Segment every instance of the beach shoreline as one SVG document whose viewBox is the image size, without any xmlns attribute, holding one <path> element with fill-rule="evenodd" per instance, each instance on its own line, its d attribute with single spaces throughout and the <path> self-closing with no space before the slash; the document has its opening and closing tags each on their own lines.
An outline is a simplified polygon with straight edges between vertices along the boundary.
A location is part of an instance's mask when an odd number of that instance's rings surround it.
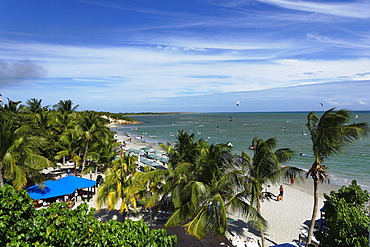
<svg viewBox="0 0 370 247">
<path fill-rule="evenodd" d="M 276 195 L 279 193 L 279 186 L 283 184 L 284 190 L 284 197 L 282 201 L 271 200 L 269 201 L 265 200 L 262 204 L 261 211 L 262 215 L 268 223 L 268 227 L 265 233 L 266 242 L 266 246 L 272 246 L 278 244 L 287 243 L 298 240 L 300 232 L 308 229 L 308 223 L 311 217 L 313 208 L 313 180 L 309 178 L 302 181 L 304 182 L 295 181 L 293 186 L 287 181 L 280 184 L 274 184 L 269 186 L 268 191 Z M 231 241 L 236 234 L 244 239 L 248 237 L 253 237 L 258 240 L 261 239 L 258 230 L 249 226 L 246 219 L 237 213 L 229 213 L 228 217 L 229 221 L 228 229 L 226 234 L 226 238 Z M 153 150 L 162 151 L 159 145 L 148 144 L 145 139 L 139 139 L 133 138 L 129 133 L 123 134 L 116 133 L 115 136 L 118 142 L 125 143 L 124 149 L 140 149 L 144 147 L 149 147 Z M 119 203 L 117 203 L 116 210 L 108 211 L 104 205 L 101 210 L 96 212 L 95 216 L 103 221 L 114 219 L 121 220 L 122 214 L 118 213 Z M 324 204 L 324 193 L 328 194 L 334 190 L 338 190 L 340 186 L 325 183 L 319 185 L 319 208 L 322 208 Z M 87 202 L 78 200 L 73 208 L 77 207 L 80 203 L 86 203 L 93 208 L 98 209 L 96 201 L 97 194 L 94 194 L 92 198 Z M 140 213 L 136 214 L 132 213 L 127 216 L 134 221 L 142 219 L 144 214 Z M 102 174 L 89 173 L 82 176 L 88 179 L 96 180 L 97 176 Z M 317 220 L 320 218 L 320 212 L 318 212 Z M 69 167 L 61 167 L 65 169 Z"/>
</svg>

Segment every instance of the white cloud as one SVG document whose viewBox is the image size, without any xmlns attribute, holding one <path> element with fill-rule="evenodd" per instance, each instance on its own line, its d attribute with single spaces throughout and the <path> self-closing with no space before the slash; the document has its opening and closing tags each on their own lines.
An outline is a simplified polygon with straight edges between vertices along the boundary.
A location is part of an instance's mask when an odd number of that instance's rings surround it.
<svg viewBox="0 0 370 247">
<path fill-rule="evenodd" d="M 291 0 L 258 0 L 261 2 L 270 4 L 289 9 L 310 12 L 315 13 L 319 13 L 336 16 L 342 17 L 357 18 L 355 19 L 362 18 L 366 19 L 370 17 L 370 12 L 368 11 L 370 7 L 370 3 L 367 1 L 358 1 L 350 3 L 338 2 L 334 3 L 334 2 L 327 3 L 323 2 L 301 1 Z"/>
</svg>

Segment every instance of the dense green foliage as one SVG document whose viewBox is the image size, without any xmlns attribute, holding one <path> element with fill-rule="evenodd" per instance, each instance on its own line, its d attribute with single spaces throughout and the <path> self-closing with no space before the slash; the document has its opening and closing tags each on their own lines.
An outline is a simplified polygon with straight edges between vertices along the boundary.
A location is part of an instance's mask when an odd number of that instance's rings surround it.
<svg viewBox="0 0 370 247">
<path fill-rule="evenodd" d="M 38 154 L 37 149 L 44 144 L 44 139 L 42 138 L 30 135 L 29 125 L 22 125 L 16 121 L 9 121 L 6 114 L 0 116 L 0 187 L 2 187 L 4 183 L 4 179 L 12 183 L 15 188 L 18 189 L 24 188 L 29 180 L 36 182 L 40 182 L 44 179 L 39 172 L 39 170 L 52 165 L 44 156 Z M 12 114 L 8 115 L 12 117 Z"/>
<path fill-rule="evenodd" d="M 126 220 L 122 223 L 113 220 L 106 223 L 102 223 L 94 218 L 94 209 L 88 208 L 87 204 L 82 204 L 74 210 L 70 210 L 64 203 L 53 204 L 46 209 L 37 210 L 32 206 L 32 201 L 25 190 L 15 191 L 13 187 L 6 185 L 0 189 L 0 246 L 98 246 L 136 246 L 140 247 L 153 246 L 174 246 L 177 240 L 177 236 L 166 236 L 166 232 L 164 229 L 152 230 L 142 221 L 135 222 L 130 220 Z"/>
<path fill-rule="evenodd" d="M 366 215 L 366 211 L 365 204 L 370 200 L 370 195 L 367 190 L 362 190 L 355 180 L 348 186 L 343 186 L 338 192 L 332 191 L 329 196 L 325 194 L 325 199 L 323 211 L 325 215 L 325 224 L 328 230 L 316 234 L 317 239 L 320 240 L 320 246 L 325 247 L 329 247 L 333 246 L 340 247 L 367 247 L 369 242 L 369 225 L 370 221 L 369 216 Z"/>
<path fill-rule="evenodd" d="M 110 121 L 101 117 L 102 114 L 92 111 L 88 111 L 76 112 L 78 105 L 74 106 L 71 100 L 60 101 L 51 108 L 41 106 L 42 101 L 34 98 L 27 101 L 27 105 L 21 105 L 20 102 L 15 102 L 8 99 L 8 103 L 4 104 L 4 107 L 0 107 L 0 130 L 1 134 L 0 151 L 0 188 L 4 180 L 13 184 L 17 190 L 44 180 L 40 172 L 44 168 L 48 167 L 56 163 L 62 163 L 69 160 L 73 160 L 76 164 L 76 169 L 80 169 L 82 173 L 86 167 L 88 171 L 99 168 L 103 170 L 111 163 L 116 155 L 114 151 L 117 147 L 119 143 L 114 143 L 113 132 L 105 125 Z"/>
<path fill-rule="evenodd" d="M 169 201 L 169 206 L 173 212 L 166 222 L 166 226 L 172 226 L 185 225 L 190 234 L 200 238 L 207 234 L 211 234 L 221 237 L 225 237 L 225 233 L 228 227 L 227 215 L 231 212 L 237 212 L 248 220 L 261 231 L 261 237 L 266 227 L 266 222 L 261 215 L 259 203 L 261 199 L 263 186 L 269 183 L 276 183 L 282 181 L 287 176 L 299 177 L 299 170 L 289 167 L 285 167 L 281 165 L 292 157 L 292 151 L 288 149 L 273 150 L 276 146 L 276 142 L 273 138 L 266 141 L 256 138 L 252 141 L 256 147 L 253 158 L 244 153 L 236 155 L 231 152 L 231 147 L 226 144 L 209 144 L 201 139 L 195 140 L 194 134 L 189 134 L 183 131 L 178 132 L 176 145 L 168 144 L 162 146 L 169 156 L 168 170 L 153 170 L 140 175 L 142 181 L 146 182 L 148 194 L 147 193 L 146 208 L 163 207 L 163 203 Z"/>
</svg>

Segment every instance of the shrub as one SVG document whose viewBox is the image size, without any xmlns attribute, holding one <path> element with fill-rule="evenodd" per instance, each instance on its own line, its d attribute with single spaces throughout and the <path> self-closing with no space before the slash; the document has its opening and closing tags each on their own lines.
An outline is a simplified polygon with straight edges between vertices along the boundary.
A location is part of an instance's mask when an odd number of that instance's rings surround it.
<svg viewBox="0 0 370 247">
<path fill-rule="evenodd" d="M 0 246 L 97 246 L 95 247 L 104 246 L 154 246 L 160 246 L 169 247 L 174 246 L 177 241 L 176 235 L 167 236 L 165 229 L 152 230 L 142 221 L 137 221 L 125 220 L 124 222 L 110 221 L 104 224 L 94 218 L 95 209 L 89 208 L 87 204 L 81 204 L 76 209 L 70 210 L 65 203 L 55 203 L 46 209 L 36 210 L 32 204 L 32 200 L 25 190 L 15 191 L 12 186 L 6 185 L 0 189 Z"/>
</svg>

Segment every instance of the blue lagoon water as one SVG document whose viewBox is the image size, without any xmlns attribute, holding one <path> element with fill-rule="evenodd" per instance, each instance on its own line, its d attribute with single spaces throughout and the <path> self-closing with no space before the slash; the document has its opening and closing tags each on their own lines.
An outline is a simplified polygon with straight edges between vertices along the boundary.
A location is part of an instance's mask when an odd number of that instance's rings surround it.
<svg viewBox="0 0 370 247">
<path fill-rule="evenodd" d="M 287 164 L 305 169 L 309 169 L 313 161 L 312 152 L 312 145 L 309 133 L 305 125 L 308 112 L 289 112 L 287 113 L 280 112 L 276 113 L 197 113 L 166 115 L 152 115 L 132 116 L 143 124 L 131 125 L 123 125 L 116 130 L 121 133 L 125 132 L 130 133 L 134 136 L 142 136 L 147 142 L 155 144 L 168 142 L 173 143 L 176 141 L 176 134 L 179 130 L 183 130 L 189 133 L 195 133 L 196 137 L 204 139 L 210 143 L 233 143 L 233 152 L 238 153 L 244 151 L 250 155 L 254 155 L 248 148 L 253 138 L 257 137 L 265 140 L 269 138 L 275 138 L 278 143 L 277 148 L 289 148 L 295 151 L 295 158 Z M 339 185 L 348 184 L 354 179 L 365 189 L 370 190 L 370 136 L 362 140 L 357 141 L 344 149 L 341 155 L 333 156 L 325 160 L 325 164 L 329 167 L 328 171 L 330 174 L 331 183 Z M 370 124 L 370 112 L 353 112 L 352 122 L 366 122 Z M 321 113 L 315 113 L 320 117 Z"/>
</svg>

